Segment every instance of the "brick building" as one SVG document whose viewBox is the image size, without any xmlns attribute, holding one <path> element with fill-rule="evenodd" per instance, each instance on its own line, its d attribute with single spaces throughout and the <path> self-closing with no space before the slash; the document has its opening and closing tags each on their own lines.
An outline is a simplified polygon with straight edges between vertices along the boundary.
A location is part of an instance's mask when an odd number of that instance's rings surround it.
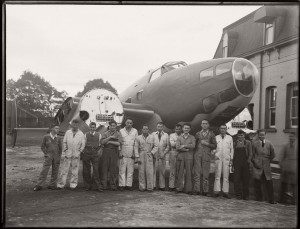
<svg viewBox="0 0 300 229">
<path fill-rule="evenodd" d="M 299 61 L 299 5 L 268 5 L 262 7 L 237 21 L 225 27 L 219 44 L 214 56 L 214 58 L 231 57 L 241 57 L 252 61 L 256 66 L 260 73 L 260 80 L 259 85 L 248 107 L 249 111 L 253 115 L 254 129 L 259 129 L 263 128 L 267 130 L 267 138 L 272 141 L 275 147 L 277 161 L 284 144 L 288 142 L 288 137 L 290 132 L 298 132 L 298 81 L 299 73 L 298 69 Z"/>
</svg>

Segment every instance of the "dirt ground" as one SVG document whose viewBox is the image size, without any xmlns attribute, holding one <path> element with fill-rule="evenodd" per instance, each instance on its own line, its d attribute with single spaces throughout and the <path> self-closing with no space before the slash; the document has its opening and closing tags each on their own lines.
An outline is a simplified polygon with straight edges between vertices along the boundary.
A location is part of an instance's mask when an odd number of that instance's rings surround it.
<svg viewBox="0 0 300 229">
<path fill-rule="evenodd" d="M 62 227 L 66 226 L 73 227 L 272 227 L 292 228 L 297 226 L 297 206 L 271 205 L 265 202 L 257 202 L 253 200 L 245 201 L 233 199 L 215 198 L 200 196 L 192 196 L 185 194 L 177 194 L 170 192 L 155 191 L 152 193 L 135 191 L 106 191 L 102 193 L 94 191 L 84 191 L 82 177 L 82 166 L 79 171 L 79 185 L 77 190 L 50 190 L 46 188 L 38 192 L 32 191 L 35 185 L 43 164 L 43 155 L 39 146 L 18 146 L 14 148 L 6 147 L 6 170 L 5 227 Z M 137 171 L 135 171 L 134 187 L 137 188 Z"/>
</svg>

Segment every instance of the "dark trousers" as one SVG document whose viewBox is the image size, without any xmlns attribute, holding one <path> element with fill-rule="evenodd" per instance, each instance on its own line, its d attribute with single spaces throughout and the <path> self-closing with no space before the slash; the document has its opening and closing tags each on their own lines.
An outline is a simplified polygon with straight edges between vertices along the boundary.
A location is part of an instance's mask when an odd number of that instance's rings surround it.
<svg viewBox="0 0 300 229">
<path fill-rule="evenodd" d="M 91 152 L 85 151 L 82 156 L 83 170 L 83 179 L 86 187 L 91 187 L 94 179 L 95 182 L 97 186 L 97 188 L 100 188 L 100 181 L 98 167 L 99 159 L 97 153 L 97 151 L 93 152 Z M 91 166 L 93 169 L 93 175 L 92 177 L 91 170 Z"/>
<path fill-rule="evenodd" d="M 257 201 L 261 201 L 263 200 L 262 189 L 262 184 L 263 182 L 266 183 L 266 187 L 269 201 L 274 201 L 274 197 L 273 184 L 272 180 L 266 180 L 265 175 L 264 173 L 263 173 L 260 179 L 254 179 L 254 183 L 255 195 Z"/>
<path fill-rule="evenodd" d="M 101 179 L 101 188 L 103 189 L 107 189 L 108 175 L 108 171 L 110 175 L 110 184 L 111 188 L 117 188 L 118 170 L 118 151 L 117 149 L 109 148 L 104 148 L 103 151 L 102 160 Z"/>
<path fill-rule="evenodd" d="M 43 186 L 43 185 L 46 180 L 50 168 L 52 165 L 52 173 L 50 182 L 49 186 L 56 187 L 57 180 L 58 176 L 59 167 L 60 163 L 61 155 L 60 153 L 47 153 L 49 154 L 45 154 L 44 159 L 43 167 L 38 180 L 37 186 Z"/>
<path fill-rule="evenodd" d="M 189 160 L 185 158 L 184 160 L 177 160 L 176 163 L 176 185 L 176 189 L 179 191 L 183 191 L 187 193 L 188 192 L 192 192 L 192 173 L 193 161 L 194 160 L 190 159 Z"/>
<path fill-rule="evenodd" d="M 234 164 L 234 188 L 236 196 L 244 198 L 248 198 L 249 196 L 249 166 L 246 160 L 243 162 L 238 162 Z"/>
<path fill-rule="evenodd" d="M 279 194 L 279 202 L 283 203 L 287 203 L 287 202 L 285 198 L 285 193 L 288 192 L 289 188 L 289 184 L 285 182 L 281 182 Z M 293 197 L 293 201 L 291 202 L 295 203 L 297 199 L 297 195 L 296 184 L 290 184 L 290 186 L 292 190 Z"/>
</svg>

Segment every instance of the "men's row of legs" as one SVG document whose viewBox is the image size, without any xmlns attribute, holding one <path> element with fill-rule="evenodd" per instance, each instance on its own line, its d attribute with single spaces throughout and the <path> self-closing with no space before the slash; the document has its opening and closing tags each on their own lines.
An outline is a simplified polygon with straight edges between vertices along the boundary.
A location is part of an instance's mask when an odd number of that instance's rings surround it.
<svg viewBox="0 0 300 229">
<path fill-rule="evenodd" d="M 191 162 L 177 161 L 175 166 L 170 163 L 169 189 L 165 187 L 165 160 L 158 160 L 157 164 L 148 158 L 143 163 L 139 165 L 139 189 L 142 191 L 146 190 L 151 191 L 156 188 L 156 171 L 158 168 L 159 181 L 158 190 L 167 190 L 181 192 L 185 192 L 189 194 L 196 194 L 209 195 L 208 187 L 212 182 L 211 177 L 209 183 L 209 172 L 204 173 L 210 169 L 204 168 L 201 175 L 199 168 L 193 171 L 191 169 Z M 125 162 L 120 161 L 120 169 L 126 168 L 127 172 L 127 177 L 125 177 L 125 172 L 118 173 L 118 167 L 116 162 L 118 159 L 116 154 L 114 159 L 103 156 L 101 166 L 97 157 L 85 155 L 82 159 L 83 163 L 83 177 L 86 189 L 91 190 L 93 181 L 99 191 L 107 188 L 108 178 L 108 171 L 110 179 L 109 182 L 112 190 L 117 190 L 117 182 L 119 173 L 119 189 L 122 190 L 127 189 L 132 190 L 132 186 L 134 162 L 131 158 L 127 164 L 127 168 L 121 165 Z M 50 183 L 48 188 L 52 189 L 56 189 L 55 185 L 57 180 L 60 163 L 60 158 L 57 154 L 52 157 L 46 157 L 35 189 L 40 190 L 46 179 L 49 170 L 52 165 L 52 173 Z M 65 158 L 62 164 L 61 169 L 60 178 L 57 187 L 62 189 L 65 185 L 69 169 L 71 166 L 71 171 L 70 188 L 76 188 L 78 181 L 78 173 L 80 160 L 77 158 Z M 237 175 L 242 173 L 235 171 L 234 182 L 237 199 L 249 199 L 249 175 L 241 182 Z M 267 191 L 269 202 L 274 201 L 273 185 L 272 181 L 258 180 L 254 180 L 255 199 L 259 201 L 262 200 L 262 183 L 265 183 Z M 216 190 L 216 181 L 219 183 L 218 179 L 214 179 L 214 192 L 213 196 L 219 196 L 220 191 Z M 91 168 L 90 164 L 92 164 L 94 177 L 91 176 Z M 101 179 L 100 181 L 98 168 L 101 168 Z M 193 182 L 191 182 L 192 173 L 194 174 L 193 178 Z M 244 177 L 248 173 L 244 171 Z M 228 193 L 224 192 L 226 198 Z M 200 188 L 200 183 L 203 185 Z M 183 176 L 185 172 L 185 179 Z M 202 183 L 200 181 L 201 176 Z"/>
</svg>

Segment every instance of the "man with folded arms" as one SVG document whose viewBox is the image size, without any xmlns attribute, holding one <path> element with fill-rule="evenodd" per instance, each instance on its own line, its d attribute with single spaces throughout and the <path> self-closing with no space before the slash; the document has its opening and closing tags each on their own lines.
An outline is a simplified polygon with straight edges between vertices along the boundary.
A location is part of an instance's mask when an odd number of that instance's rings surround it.
<svg viewBox="0 0 300 229">
<path fill-rule="evenodd" d="M 210 164 L 214 157 L 211 151 L 217 148 L 216 138 L 213 132 L 209 130 L 209 123 L 207 119 L 203 119 L 201 123 L 202 130 L 196 133 L 195 137 L 196 139 L 196 148 L 194 156 L 193 176 L 193 183 L 194 187 L 193 194 L 197 195 L 201 194 L 200 189 L 200 179 L 202 173 L 202 182 L 203 190 L 202 195 L 207 196 L 209 189 L 209 182 Z"/>
<path fill-rule="evenodd" d="M 196 142 L 195 137 L 189 134 L 189 133 L 191 129 L 191 124 L 187 123 L 183 125 L 183 134 L 177 138 L 176 145 L 176 149 L 178 152 L 177 158 L 176 173 L 176 181 L 177 179 L 175 193 L 184 192 L 191 195 L 192 193 L 192 179 L 193 159 L 193 155 Z M 183 185 L 183 179 L 184 181 L 184 188 Z M 185 173 L 185 178 L 184 176 Z"/>
<path fill-rule="evenodd" d="M 116 191 L 118 190 L 117 186 L 118 170 L 118 163 L 119 151 L 118 149 L 121 144 L 122 140 L 122 137 L 119 131 L 116 130 L 117 126 L 117 122 L 113 120 L 109 122 L 109 130 L 104 133 L 101 139 L 101 144 L 104 145 L 103 150 L 102 161 L 102 165 L 101 176 L 102 174 L 101 183 L 101 189 L 107 190 L 108 172 L 110 173 L 110 185 L 111 190 Z"/>
</svg>

